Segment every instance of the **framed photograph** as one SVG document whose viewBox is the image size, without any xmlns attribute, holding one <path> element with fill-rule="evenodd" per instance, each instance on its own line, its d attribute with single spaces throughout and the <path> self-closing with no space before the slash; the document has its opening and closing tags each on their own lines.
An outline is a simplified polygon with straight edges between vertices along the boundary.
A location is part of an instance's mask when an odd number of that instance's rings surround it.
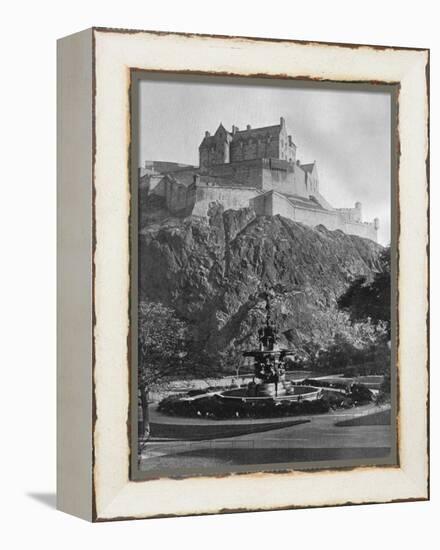
<svg viewBox="0 0 440 550">
<path fill-rule="evenodd" d="M 428 407 L 429 401 L 428 328 L 429 50 L 92 28 L 58 41 L 58 508 L 92 521 L 96 521 L 429 499 Z"/>
</svg>

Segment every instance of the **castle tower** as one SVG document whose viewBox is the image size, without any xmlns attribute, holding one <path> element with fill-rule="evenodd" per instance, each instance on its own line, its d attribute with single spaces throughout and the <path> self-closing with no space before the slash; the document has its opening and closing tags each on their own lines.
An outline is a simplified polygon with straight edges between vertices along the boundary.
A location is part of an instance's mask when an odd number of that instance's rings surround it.
<svg viewBox="0 0 440 550">
<path fill-rule="evenodd" d="M 358 201 L 358 202 L 355 203 L 355 221 L 360 222 L 362 222 L 362 203 Z"/>
<path fill-rule="evenodd" d="M 232 136 L 224 127 L 221 122 L 218 128 L 212 137 L 208 131 L 205 132 L 205 136 L 199 147 L 199 165 L 202 171 L 206 171 L 209 166 L 215 165 L 226 164 L 230 162 L 230 148 L 229 146 Z"/>
</svg>

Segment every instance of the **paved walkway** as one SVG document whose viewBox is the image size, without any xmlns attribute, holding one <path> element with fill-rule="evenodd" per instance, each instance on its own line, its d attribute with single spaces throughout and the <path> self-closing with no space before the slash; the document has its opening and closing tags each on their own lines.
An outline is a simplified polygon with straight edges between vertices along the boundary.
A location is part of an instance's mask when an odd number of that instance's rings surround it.
<svg viewBox="0 0 440 550">
<path fill-rule="evenodd" d="M 220 465 L 277 463 L 286 462 L 359 458 L 377 458 L 389 455 L 391 442 L 391 427 L 387 425 L 335 426 L 336 422 L 362 417 L 386 410 L 386 407 L 377 407 L 372 404 L 354 409 L 341 410 L 331 413 L 302 417 L 303 422 L 292 425 L 279 426 L 280 419 L 269 419 L 273 427 L 263 431 L 255 432 L 229 437 L 220 437 L 204 441 L 172 440 L 149 440 L 142 454 L 141 469 L 147 471 L 188 468 L 214 467 Z M 208 423 L 226 427 L 233 423 L 251 424 L 259 421 L 221 421 L 201 420 L 195 424 Z M 176 419 L 168 416 L 167 419 L 183 421 L 188 424 L 189 419 Z M 261 424 L 269 424 L 269 420 L 263 420 Z M 162 420 L 161 416 L 155 416 L 155 420 Z"/>
<path fill-rule="evenodd" d="M 359 407 L 347 409 L 339 409 L 333 412 L 323 414 L 288 417 L 253 419 L 240 418 L 227 420 L 219 420 L 204 418 L 191 418 L 166 415 L 158 411 L 157 405 L 151 406 L 149 411 L 150 419 L 150 423 L 180 425 L 228 425 L 251 424 L 257 425 L 260 424 L 274 424 L 298 419 L 303 420 L 308 420 L 314 418 L 336 418 L 343 417 L 344 419 L 353 418 L 370 414 L 379 410 L 377 406 L 373 404 L 368 404 Z M 383 405 L 380 410 L 383 410 Z"/>
</svg>

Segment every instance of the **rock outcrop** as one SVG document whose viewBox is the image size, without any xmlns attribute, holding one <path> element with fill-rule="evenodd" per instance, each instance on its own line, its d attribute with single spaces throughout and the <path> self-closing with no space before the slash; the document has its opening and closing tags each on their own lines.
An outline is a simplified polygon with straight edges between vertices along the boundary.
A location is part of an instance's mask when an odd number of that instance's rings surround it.
<svg viewBox="0 0 440 550">
<path fill-rule="evenodd" d="M 139 235 L 139 299 L 158 301 L 175 309 L 177 315 L 189 324 L 196 347 L 213 355 L 221 354 L 231 346 L 242 351 L 256 344 L 255 335 L 265 316 L 264 303 L 259 295 L 265 284 L 274 290 L 273 316 L 281 335 L 282 344 L 299 349 L 311 341 L 322 345 L 331 340 L 342 326 L 348 327 L 347 317 L 336 309 L 336 300 L 353 279 L 361 275 L 371 277 L 379 268 L 379 257 L 381 246 L 370 240 L 329 230 L 322 226 L 311 228 L 279 216 L 269 217 L 256 216 L 252 209 L 230 210 L 224 211 L 221 205 L 215 204 L 210 209 L 208 218 L 169 219 L 143 228 Z"/>
</svg>

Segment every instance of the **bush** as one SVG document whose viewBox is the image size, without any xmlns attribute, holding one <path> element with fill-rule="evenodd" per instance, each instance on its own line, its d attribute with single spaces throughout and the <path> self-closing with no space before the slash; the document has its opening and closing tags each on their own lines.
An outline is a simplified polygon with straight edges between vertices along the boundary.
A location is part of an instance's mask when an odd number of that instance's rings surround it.
<svg viewBox="0 0 440 550">
<path fill-rule="evenodd" d="M 182 416 L 187 417 L 203 417 L 217 419 L 252 418 L 273 418 L 309 414 L 321 414 L 330 411 L 330 400 L 323 398 L 313 401 L 294 402 L 284 401 L 277 402 L 272 400 L 262 401 L 243 401 L 239 399 L 227 399 L 215 395 L 204 397 L 192 401 L 183 400 L 181 396 L 173 396 L 163 399 L 160 403 L 158 409 L 165 414 Z"/>
<path fill-rule="evenodd" d="M 356 368 L 352 366 L 348 366 L 344 372 L 344 376 L 345 378 L 349 378 L 356 377 L 358 373 Z"/>
<path fill-rule="evenodd" d="M 311 379 L 307 378 L 307 379 L 297 383 L 297 385 L 301 385 L 317 387 L 326 388 L 333 388 L 345 390 L 347 387 L 347 383 L 343 382 L 332 381 Z"/>
<path fill-rule="evenodd" d="M 342 407 L 344 406 L 347 399 L 343 394 L 329 391 L 324 391 L 324 395 L 323 398 L 327 403 L 329 407 L 333 409 L 337 408 Z"/>
<path fill-rule="evenodd" d="M 376 403 L 379 405 L 390 402 L 391 396 L 391 379 L 390 374 L 386 375 L 383 382 L 380 387 L 379 391 L 376 397 Z"/>
<path fill-rule="evenodd" d="M 355 405 L 365 404 L 373 400 L 373 394 L 365 385 L 361 384 L 353 384 L 350 391 L 349 396 Z"/>
<path fill-rule="evenodd" d="M 204 394 L 209 392 L 209 388 L 204 388 L 202 389 L 197 389 L 189 390 L 187 393 L 188 396 L 192 397 Z"/>
</svg>

